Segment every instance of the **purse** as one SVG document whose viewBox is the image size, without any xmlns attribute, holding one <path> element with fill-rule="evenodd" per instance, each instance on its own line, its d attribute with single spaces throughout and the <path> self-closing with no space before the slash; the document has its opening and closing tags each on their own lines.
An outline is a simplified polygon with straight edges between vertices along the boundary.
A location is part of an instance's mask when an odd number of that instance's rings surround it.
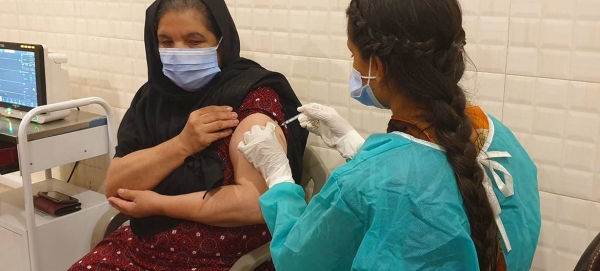
<svg viewBox="0 0 600 271">
<path fill-rule="evenodd" d="M 81 202 L 63 204 L 55 202 L 45 198 L 36 195 L 33 196 L 34 200 L 34 207 L 38 210 L 51 215 L 57 217 L 76 212 L 81 210 Z"/>
</svg>

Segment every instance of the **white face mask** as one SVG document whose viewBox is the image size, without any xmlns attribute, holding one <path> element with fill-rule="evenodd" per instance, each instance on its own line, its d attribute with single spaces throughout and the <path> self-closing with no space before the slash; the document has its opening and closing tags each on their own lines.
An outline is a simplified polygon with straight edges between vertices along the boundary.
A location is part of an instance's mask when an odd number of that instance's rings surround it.
<svg viewBox="0 0 600 271">
<path fill-rule="evenodd" d="M 377 108 L 384 109 L 388 109 L 379 102 L 375 96 L 370 86 L 370 79 L 376 79 L 376 77 L 371 75 L 372 57 L 370 57 L 369 72 L 368 76 L 362 76 L 359 71 L 353 68 L 350 78 L 350 87 L 351 97 L 358 101 L 364 105 L 369 106 L 373 106 Z M 363 86 L 362 82 L 362 78 L 367 79 L 367 84 Z"/>
<path fill-rule="evenodd" d="M 217 50 L 222 40 L 222 37 L 218 45 L 214 47 L 186 49 L 174 48 L 159 48 L 160 57 L 163 64 L 163 72 L 170 80 L 183 89 L 191 92 L 200 90 L 210 82 L 221 70 L 219 67 Z"/>
</svg>

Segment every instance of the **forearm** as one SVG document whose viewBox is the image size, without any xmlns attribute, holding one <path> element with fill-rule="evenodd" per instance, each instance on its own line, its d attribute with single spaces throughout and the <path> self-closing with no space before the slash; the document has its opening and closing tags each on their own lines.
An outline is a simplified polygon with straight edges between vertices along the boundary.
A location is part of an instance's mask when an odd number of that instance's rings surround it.
<svg viewBox="0 0 600 271">
<path fill-rule="evenodd" d="M 177 137 L 172 139 L 154 147 L 134 152 L 121 158 L 116 158 L 109 167 L 105 181 L 105 195 L 108 197 L 117 196 L 117 190 L 123 188 L 133 190 L 151 190 L 170 174 L 172 171 L 183 164 L 184 160 L 188 155 L 178 141 Z"/>
<path fill-rule="evenodd" d="M 160 214 L 170 217 L 198 222 L 213 226 L 224 227 L 234 227 L 261 224 L 264 222 L 258 201 L 261 192 L 252 187 L 240 185 L 227 185 L 210 192 L 204 198 L 206 191 L 176 196 L 163 196 L 160 202 Z"/>
</svg>

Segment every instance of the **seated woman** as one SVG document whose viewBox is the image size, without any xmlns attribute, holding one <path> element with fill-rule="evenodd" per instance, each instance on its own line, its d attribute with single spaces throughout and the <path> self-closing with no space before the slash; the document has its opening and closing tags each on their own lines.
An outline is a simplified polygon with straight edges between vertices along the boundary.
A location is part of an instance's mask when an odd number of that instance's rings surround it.
<svg viewBox="0 0 600 271">
<path fill-rule="evenodd" d="M 86 256 L 72 266 L 70 270 L 228 270 L 241 256 L 271 240 L 262 216 L 258 202 L 259 196 L 268 189 L 262 176 L 236 148 L 244 133 L 254 125 L 264 125 L 269 121 L 281 122 L 296 112 L 300 103 L 284 76 L 266 70 L 256 63 L 239 57 L 240 43 L 234 23 L 223 0 L 157 0 L 146 10 L 145 41 L 149 80 L 137 93 L 119 128 L 116 155 L 108 170 L 105 183 L 107 196 L 114 207 L 132 217 L 130 227 L 123 227 L 104 240 Z M 297 179 L 300 179 L 302 157 L 308 134 L 296 123 L 283 130 L 278 128 L 280 139 L 286 147 Z M 267 263 L 259 270 L 273 270 L 272 264 Z"/>
</svg>

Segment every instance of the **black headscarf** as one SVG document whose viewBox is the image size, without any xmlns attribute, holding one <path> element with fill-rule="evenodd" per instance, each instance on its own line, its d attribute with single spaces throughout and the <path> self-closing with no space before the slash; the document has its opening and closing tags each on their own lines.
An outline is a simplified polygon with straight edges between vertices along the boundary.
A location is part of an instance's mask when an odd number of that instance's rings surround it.
<svg viewBox="0 0 600 271">
<path fill-rule="evenodd" d="M 249 92 L 263 86 L 268 86 L 276 91 L 282 103 L 285 116 L 290 117 L 298 113 L 296 109 L 301 104 L 285 77 L 281 74 L 269 71 L 252 61 L 240 57 L 240 41 L 235 25 L 224 0 L 202 0 L 214 17 L 223 36 L 219 48 L 221 64 L 221 71 L 205 88 L 195 92 L 189 92 L 180 88 L 163 74 L 163 68 L 158 49 L 156 16 L 161 4 L 162 0 L 157 0 L 147 9 L 145 27 L 145 43 L 148 68 L 148 81 L 136 94 L 119 127 L 116 157 L 121 157 L 139 150 L 153 147 L 174 137 L 182 131 L 191 112 L 209 105 L 228 105 L 237 110 L 245 99 Z M 210 190 L 222 185 L 225 162 L 217 155 L 214 143 L 209 148 L 186 159 L 183 165 L 175 170 L 157 186 L 153 190 L 162 195 L 178 195 Z M 308 132 L 300 127 L 297 121 L 288 126 L 289 135 L 287 145 L 288 154 L 294 180 L 301 181 L 302 167 L 302 160 Z M 149 236 L 176 226 L 180 220 L 162 216 L 153 216 L 140 219 L 131 219 L 131 226 L 134 233 L 139 236 Z"/>
</svg>

